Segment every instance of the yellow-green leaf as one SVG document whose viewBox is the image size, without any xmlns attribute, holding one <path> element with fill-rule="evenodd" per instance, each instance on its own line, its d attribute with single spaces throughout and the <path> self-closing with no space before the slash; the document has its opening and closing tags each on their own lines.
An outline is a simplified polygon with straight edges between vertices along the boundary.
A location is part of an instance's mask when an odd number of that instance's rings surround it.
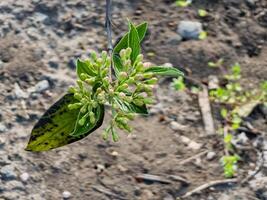
<svg viewBox="0 0 267 200">
<path fill-rule="evenodd" d="M 66 145 L 72 143 L 81 139 L 85 137 L 96 129 L 101 126 L 104 116 L 104 112 L 98 123 L 95 127 L 85 134 L 78 137 L 71 135 L 75 127 L 76 121 L 79 113 L 79 109 L 75 110 L 69 110 L 68 107 L 69 104 L 72 104 L 77 102 L 73 96 L 73 94 L 66 94 L 58 101 L 54 105 L 49 108 L 33 128 L 29 142 L 25 150 L 30 151 L 46 151 Z"/>
</svg>

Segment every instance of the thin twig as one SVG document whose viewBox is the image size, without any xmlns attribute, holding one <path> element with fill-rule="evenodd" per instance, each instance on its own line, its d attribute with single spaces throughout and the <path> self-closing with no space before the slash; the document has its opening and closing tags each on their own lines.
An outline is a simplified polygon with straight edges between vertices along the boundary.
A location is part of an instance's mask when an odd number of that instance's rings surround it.
<svg viewBox="0 0 267 200">
<path fill-rule="evenodd" d="M 113 49 L 112 40 L 112 0 L 106 0 L 106 14 L 105 25 L 107 33 L 108 45 L 108 53 L 111 59 L 112 59 L 112 53 Z M 111 61 L 111 65 L 109 69 L 109 77 L 111 83 L 112 81 L 112 63 Z"/>
<path fill-rule="evenodd" d="M 190 157 L 179 162 L 179 165 L 183 165 L 189 162 L 191 162 L 191 161 L 196 159 L 204 155 L 209 151 L 206 150 L 204 151 L 192 156 L 193 157 Z"/>
<path fill-rule="evenodd" d="M 186 198 L 202 191 L 211 187 L 223 184 L 230 184 L 237 183 L 238 181 L 238 179 L 234 178 L 236 179 L 233 179 L 219 180 L 208 182 L 210 183 L 206 183 L 188 192 L 184 195 L 183 194 L 182 198 Z"/>
</svg>

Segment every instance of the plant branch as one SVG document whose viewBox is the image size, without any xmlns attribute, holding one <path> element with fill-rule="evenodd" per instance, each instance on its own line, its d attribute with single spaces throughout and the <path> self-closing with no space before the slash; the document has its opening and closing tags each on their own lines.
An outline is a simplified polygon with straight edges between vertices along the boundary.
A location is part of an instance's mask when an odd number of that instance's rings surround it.
<svg viewBox="0 0 267 200">
<path fill-rule="evenodd" d="M 108 44 L 108 51 L 109 55 L 111 58 L 112 60 L 112 53 L 113 49 L 112 40 L 112 23 L 111 25 L 112 17 L 112 0 L 106 0 L 106 12 L 105 25 L 107 34 Z M 109 77 L 111 83 L 112 81 L 112 63 L 111 66 L 109 70 Z"/>
</svg>

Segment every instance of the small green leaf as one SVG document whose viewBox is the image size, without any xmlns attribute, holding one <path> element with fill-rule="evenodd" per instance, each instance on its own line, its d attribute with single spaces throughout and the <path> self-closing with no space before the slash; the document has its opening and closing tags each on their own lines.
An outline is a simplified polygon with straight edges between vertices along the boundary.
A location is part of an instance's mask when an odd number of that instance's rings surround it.
<svg viewBox="0 0 267 200">
<path fill-rule="evenodd" d="M 201 17 L 206 17 L 208 13 L 207 12 L 207 11 L 203 9 L 199 9 L 198 11 L 198 15 Z"/>
<path fill-rule="evenodd" d="M 206 31 L 202 31 L 202 33 L 201 31 L 198 38 L 201 40 L 203 40 L 207 38 L 208 34 Z"/>
<path fill-rule="evenodd" d="M 112 57 L 114 64 L 114 69 L 116 76 L 123 70 L 122 67 L 123 67 L 120 58 L 119 53 L 122 49 L 126 49 L 128 46 L 128 44 L 129 32 L 127 32 L 118 43 L 114 48 Z M 146 34 L 148 24 L 145 22 L 136 27 L 137 33 L 138 31 L 139 42 L 141 43 L 143 40 Z"/>
<path fill-rule="evenodd" d="M 122 101 L 118 98 L 115 98 L 115 100 L 116 104 L 120 107 L 119 108 L 125 112 L 131 113 L 135 113 L 145 115 L 149 114 L 147 109 L 145 105 L 141 106 L 139 106 L 133 103 L 130 103 Z"/>
<path fill-rule="evenodd" d="M 92 109 L 92 111 L 95 115 L 96 120 L 95 121 L 94 123 L 91 123 L 89 119 L 90 119 L 88 114 L 87 118 L 82 118 L 85 116 L 85 115 L 80 112 L 76 121 L 75 127 L 73 132 L 71 134 L 72 136 L 77 137 L 85 135 L 86 136 L 90 133 L 91 133 L 95 130 L 102 125 L 103 120 L 104 116 L 104 106 L 102 105 L 100 105 L 96 108 Z M 78 122 L 83 122 L 84 121 L 84 123 L 80 123 Z M 84 120 L 82 119 L 86 119 Z"/>
<path fill-rule="evenodd" d="M 138 33 L 136 28 L 130 21 L 129 23 L 130 29 L 129 33 L 128 42 L 128 47 L 130 47 L 132 49 L 131 58 L 132 63 L 134 63 L 138 55 L 140 54 L 141 50 L 140 41 Z"/>
<path fill-rule="evenodd" d="M 126 49 L 128 46 L 128 40 L 129 32 L 127 32 L 118 43 L 114 48 L 113 53 L 114 54 L 119 54 L 119 53 L 122 49 Z M 137 26 L 136 25 L 136 30 L 137 30 L 140 42 L 140 44 L 143 40 L 145 36 L 147 31 L 148 24 L 149 23 L 145 22 L 141 24 Z"/>
<path fill-rule="evenodd" d="M 144 71 L 146 72 L 144 73 L 152 73 L 156 75 L 166 76 L 170 76 L 175 77 L 184 76 L 183 72 L 182 72 L 177 69 L 173 67 L 156 66 L 152 66 L 154 67 L 150 67 Z"/>
<path fill-rule="evenodd" d="M 79 59 L 77 61 L 77 74 L 80 79 L 82 79 L 81 76 L 82 73 L 87 74 L 91 76 L 95 76 L 96 74 L 91 68 L 90 70 L 89 63 L 87 61 L 83 61 Z"/>
</svg>

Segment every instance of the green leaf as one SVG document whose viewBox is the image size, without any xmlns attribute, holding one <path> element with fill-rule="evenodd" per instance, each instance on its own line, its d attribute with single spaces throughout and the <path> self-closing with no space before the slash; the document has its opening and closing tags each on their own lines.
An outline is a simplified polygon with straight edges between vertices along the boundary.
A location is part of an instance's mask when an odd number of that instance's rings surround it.
<svg viewBox="0 0 267 200">
<path fill-rule="evenodd" d="M 118 43 L 114 48 L 113 53 L 114 54 L 119 54 L 119 53 L 122 49 L 126 49 L 128 46 L 128 40 L 129 32 L 127 32 Z M 136 25 L 136 30 L 137 30 L 140 42 L 140 44 L 143 40 L 145 36 L 147 31 L 148 24 L 149 23 L 145 22 L 141 24 L 137 26 Z"/>
<path fill-rule="evenodd" d="M 88 61 L 83 61 L 79 59 L 77 61 L 77 74 L 80 79 L 81 79 L 81 74 L 83 73 L 87 74 L 91 76 L 96 76 L 96 74 L 93 70 L 89 68 L 89 64 Z"/>
<path fill-rule="evenodd" d="M 128 44 L 129 32 L 127 32 L 118 43 L 114 48 L 112 58 L 113 58 L 114 66 L 114 70 L 117 77 L 118 73 L 122 71 L 123 70 L 122 67 L 123 67 L 121 62 L 120 59 L 119 53 L 122 49 L 126 49 L 128 46 Z M 144 22 L 136 27 L 136 31 L 137 30 L 140 43 L 142 42 L 146 34 L 148 25 L 146 22 Z"/>
<path fill-rule="evenodd" d="M 66 94 L 58 101 L 54 105 L 49 108 L 33 128 L 29 142 L 25 150 L 30 151 L 46 151 L 66 145 L 72 143 L 81 139 L 85 137 L 93 131 L 93 129 L 89 132 L 79 137 L 75 137 L 70 135 L 74 130 L 78 114 L 79 114 L 79 109 L 75 110 L 69 110 L 68 107 L 69 104 L 78 103 L 73 96 L 73 94 Z M 94 127 L 94 131 L 96 129 L 102 124 L 103 119 L 101 119 L 98 124 Z"/>
<path fill-rule="evenodd" d="M 136 27 L 130 22 L 129 21 L 130 30 L 128 40 L 128 48 L 129 46 L 132 50 L 131 59 L 132 63 L 134 63 L 136 59 L 136 57 L 140 54 L 141 50 L 140 41 L 138 33 Z"/>
<path fill-rule="evenodd" d="M 71 134 L 73 136 L 78 137 L 76 136 L 81 136 L 85 135 L 86 136 L 91 133 L 102 125 L 103 120 L 104 116 L 104 106 L 102 105 L 97 106 L 99 107 L 92 109 L 93 113 L 95 113 L 96 122 L 94 124 L 90 123 L 89 117 L 86 121 L 85 124 L 81 126 L 79 123 L 79 120 L 85 115 L 80 113 L 79 112 L 78 118 L 77 118 L 74 130 Z"/>
<path fill-rule="evenodd" d="M 177 69 L 173 67 L 156 66 L 152 66 L 154 67 L 150 67 L 144 71 L 146 72 L 144 73 L 152 73 L 156 75 L 166 76 L 170 76 L 175 77 L 184 76 L 183 72 L 182 72 Z"/>
<path fill-rule="evenodd" d="M 145 105 L 141 106 L 137 106 L 136 104 L 132 103 L 125 102 L 120 100 L 119 98 L 116 98 L 114 99 L 116 103 L 119 107 L 119 108 L 125 112 L 131 113 L 135 113 L 143 115 L 147 115 L 149 114 L 147 109 Z"/>
</svg>

